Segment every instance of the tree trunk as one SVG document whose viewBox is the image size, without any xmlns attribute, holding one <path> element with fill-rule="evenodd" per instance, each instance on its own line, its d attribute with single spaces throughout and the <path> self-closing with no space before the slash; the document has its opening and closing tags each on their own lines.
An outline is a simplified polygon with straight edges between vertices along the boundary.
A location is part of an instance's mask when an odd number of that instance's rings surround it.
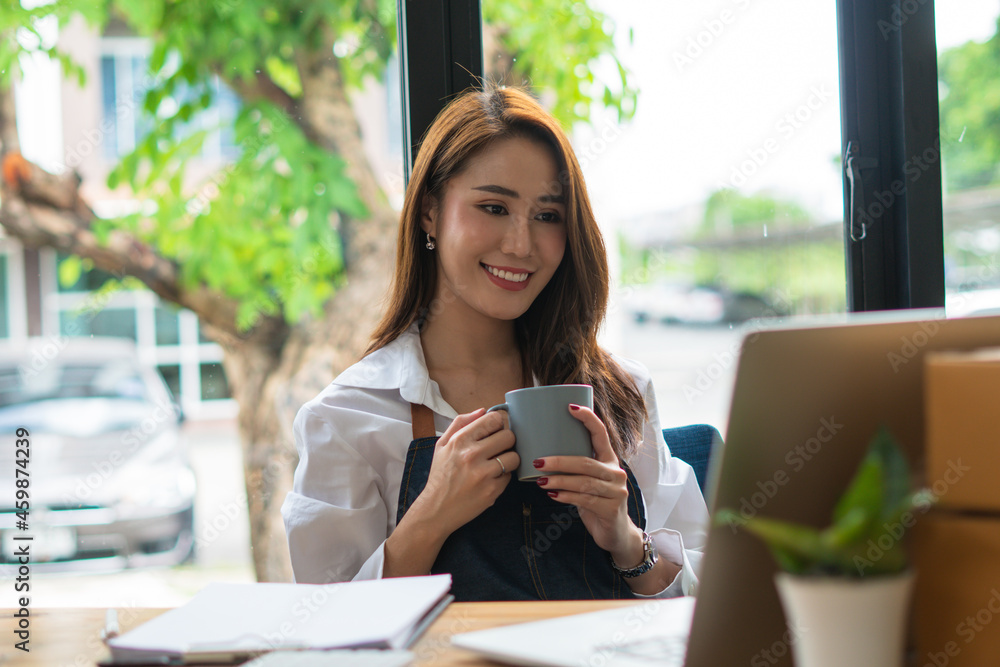
<svg viewBox="0 0 1000 667">
<path fill-rule="evenodd" d="M 382 301 L 390 281 L 394 259 L 398 215 L 388 206 L 363 149 L 360 129 L 345 91 L 336 58 L 332 54 L 332 39 L 328 36 L 329 45 L 303 56 L 298 64 L 303 87 L 302 120 L 305 131 L 320 145 L 344 158 L 348 165 L 348 172 L 371 214 L 367 220 L 359 221 L 341 219 L 340 231 L 345 237 L 346 284 L 324 305 L 324 315 L 320 320 L 300 322 L 283 346 L 280 364 L 267 381 L 263 398 L 274 403 L 281 445 L 273 448 L 273 469 L 290 485 L 291 473 L 297 461 L 291 428 L 295 414 L 301 405 L 314 397 L 342 371 L 359 359 L 382 312 Z M 272 489 L 281 496 L 272 509 L 279 508 L 285 493 L 276 486 Z M 280 526 L 280 515 L 269 514 Z M 258 565 L 259 578 L 263 566 Z"/>
<path fill-rule="evenodd" d="M 265 318 L 247 335 L 235 330 L 235 302 L 205 289 L 186 290 L 178 284 L 176 265 L 125 234 L 115 233 L 109 246 L 100 246 L 89 228 L 94 215 L 78 195 L 78 179 L 65 176 L 57 178 L 24 161 L 17 152 L 13 94 L 0 88 L 0 137 L 7 139 L 0 156 L 4 168 L 0 224 L 28 247 L 48 246 L 94 260 L 95 266 L 118 276 L 134 275 L 148 285 L 160 298 L 191 309 L 201 318 L 208 334 L 224 348 L 224 367 L 239 410 L 238 425 L 242 444 L 253 560 L 258 581 L 291 581 L 291 570 L 280 507 L 289 489 L 297 460 L 291 427 L 296 411 L 346 367 L 358 360 L 380 315 L 380 304 L 390 280 L 398 216 L 388 205 L 363 150 L 360 131 L 333 53 L 331 36 L 324 48 L 301 55 L 299 62 L 303 90 L 299 122 L 311 140 L 346 159 L 349 173 L 371 214 L 367 221 L 340 219 L 340 231 L 345 237 L 346 284 L 325 305 L 322 319 L 307 319 L 290 328 L 281 318 Z"/>
</svg>

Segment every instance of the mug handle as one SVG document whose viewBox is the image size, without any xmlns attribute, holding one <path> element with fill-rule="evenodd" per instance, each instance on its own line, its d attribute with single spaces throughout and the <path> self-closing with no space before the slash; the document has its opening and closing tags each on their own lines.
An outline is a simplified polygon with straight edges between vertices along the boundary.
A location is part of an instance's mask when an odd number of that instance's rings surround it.
<svg viewBox="0 0 1000 667">
<path fill-rule="evenodd" d="M 487 410 L 487 413 L 496 411 L 500 410 L 505 411 L 509 413 L 509 405 L 506 403 L 502 404 L 496 405 Z"/>
</svg>

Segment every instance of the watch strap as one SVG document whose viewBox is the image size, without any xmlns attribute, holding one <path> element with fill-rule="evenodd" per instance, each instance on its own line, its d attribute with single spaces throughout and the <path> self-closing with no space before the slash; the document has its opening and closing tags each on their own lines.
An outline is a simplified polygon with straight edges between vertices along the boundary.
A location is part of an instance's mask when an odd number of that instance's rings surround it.
<svg viewBox="0 0 1000 667">
<path fill-rule="evenodd" d="M 650 536 L 645 532 L 643 532 L 643 547 L 644 557 L 642 562 L 636 566 L 631 568 L 622 568 L 616 564 L 613 558 L 609 555 L 609 559 L 615 572 L 621 576 L 627 578 L 632 578 L 640 576 L 651 569 L 658 559 L 655 547 Z"/>
</svg>

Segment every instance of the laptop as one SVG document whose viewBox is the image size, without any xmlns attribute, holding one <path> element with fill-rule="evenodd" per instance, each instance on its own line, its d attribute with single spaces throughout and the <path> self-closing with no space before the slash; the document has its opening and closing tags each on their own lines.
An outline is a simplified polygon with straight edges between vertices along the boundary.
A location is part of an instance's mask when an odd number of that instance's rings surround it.
<svg viewBox="0 0 1000 667">
<path fill-rule="evenodd" d="M 854 473 L 877 429 L 884 424 L 900 443 L 920 478 L 924 444 L 923 357 L 927 352 L 1000 346 L 1000 315 L 945 320 L 940 309 L 846 315 L 822 320 L 798 320 L 748 334 L 742 342 L 724 446 L 711 462 L 706 490 L 710 513 L 724 507 L 759 511 L 763 515 L 820 526 L 827 525 L 835 502 Z M 778 567 L 760 540 L 727 526 L 715 526 L 709 531 L 694 605 L 690 598 L 647 602 L 611 610 L 454 635 L 452 644 L 510 664 L 555 666 L 671 664 L 701 667 L 736 664 L 791 665 L 791 646 L 797 637 L 788 631 L 772 578 Z M 640 624 L 633 610 L 648 609 Z"/>
</svg>

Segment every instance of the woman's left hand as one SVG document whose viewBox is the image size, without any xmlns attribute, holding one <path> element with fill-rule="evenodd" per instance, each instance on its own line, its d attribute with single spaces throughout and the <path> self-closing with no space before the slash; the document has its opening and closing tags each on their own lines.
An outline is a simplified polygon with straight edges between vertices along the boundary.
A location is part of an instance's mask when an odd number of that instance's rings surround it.
<svg viewBox="0 0 1000 667">
<path fill-rule="evenodd" d="M 643 558 L 642 532 L 632 521 L 627 512 L 628 497 L 627 476 L 611 446 L 606 427 L 593 411 L 583 406 L 570 405 L 570 413 L 583 423 L 590 433 L 596 458 L 580 456 L 552 456 L 534 461 L 539 472 L 546 473 L 537 482 L 554 500 L 577 507 L 582 521 L 598 546 L 611 553 L 615 562 L 627 567 L 641 562 Z"/>
</svg>

